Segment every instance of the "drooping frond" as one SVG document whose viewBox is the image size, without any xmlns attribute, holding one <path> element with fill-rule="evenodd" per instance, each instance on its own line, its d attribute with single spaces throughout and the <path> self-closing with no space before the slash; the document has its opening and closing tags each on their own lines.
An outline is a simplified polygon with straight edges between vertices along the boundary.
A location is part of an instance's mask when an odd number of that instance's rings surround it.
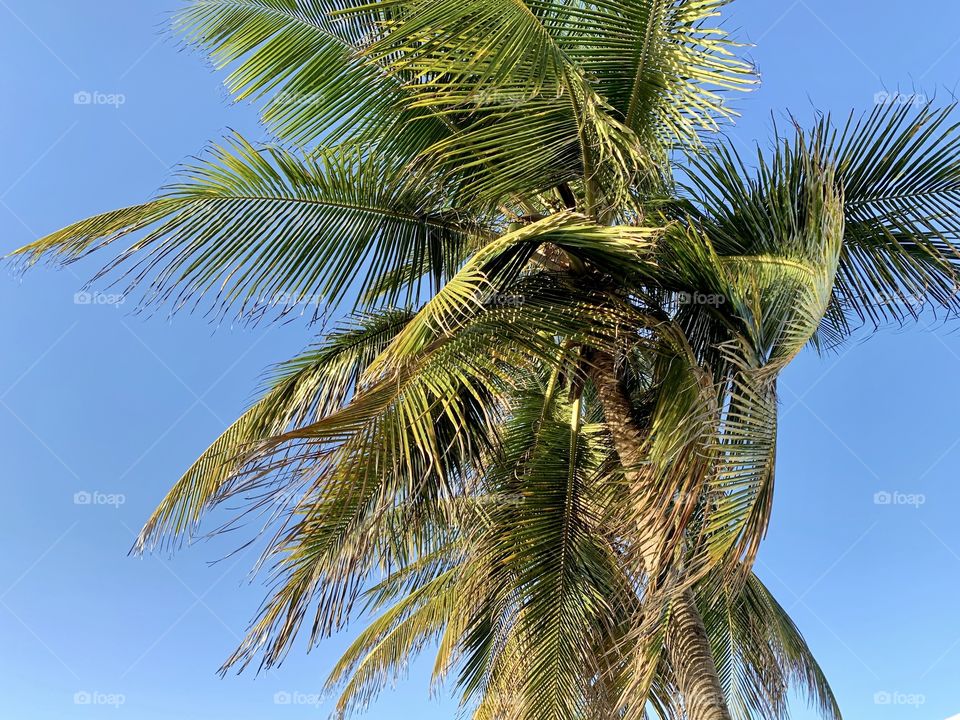
<svg viewBox="0 0 960 720">
<path fill-rule="evenodd" d="M 343 686 L 336 705 L 337 716 L 344 717 L 352 710 L 365 707 L 385 686 L 408 668 L 412 657 L 416 656 L 428 642 L 437 638 L 451 621 L 454 607 L 458 601 L 456 580 L 459 568 L 454 567 L 408 593 L 386 612 L 370 623 L 344 653 L 331 671 L 326 683 L 328 691 Z"/>
<path fill-rule="evenodd" d="M 137 539 L 134 551 L 141 552 L 165 540 L 175 540 L 192 531 L 205 510 L 228 497 L 247 455 L 256 450 L 257 444 L 291 429 L 326 416 L 342 407 L 356 389 L 360 375 L 410 319 L 412 313 L 403 309 L 371 315 L 357 316 L 326 337 L 322 345 L 278 366 L 272 374 L 265 395 L 227 428 L 195 462 L 173 487 L 151 516 Z"/>
<path fill-rule="evenodd" d="M 303 478 L 303 500 L 295 507 L 287 529 L 279 535 L 268 551 L 275 565 L 276 590 L 241 647 L 227 664 L 245 664 L 260 652 L 267 667 L 281 659 L 308 612 L 313 615 L 311 643 L 345 622 L 367 574 L 377 564 L 389 564 L 393 552 L 392 534 L 382 525 L 389 509 L 396 507 L 407 513 L 403 532 L 415 532 L 419 522 L 438 513 L 456 526 L 458 505 L 445 502 L 474 488 L 495 444 L 493 434 L 509 393 L 539 363 L 556 364 L 557 336 L 609 345 L 625 318 L 603 311 L 592 294 L 580 295 L 548 275 L 520 278 L 514 287 L 522 300 L 514 307 L 489 307 L 454 334 L 428 346 L 393 373 L 367 381 L 348 405 L 315 423 L 276 438 L 265 446 L 244 472 L 253 487 L 277 475 Z"/>
<path fill-rule="evenodd" d="M 852 116 L 839 128 L 826 116 L 809 133 L 797 128 L 794 138 L 780 138 L 772 161 L 759 153 L 757 172 L 750 172 L 732 150 L 721 148 L 693 163 L 694 194 L 708 216 L 722 217 L 726 230 L 712 233 L 723 245 L 720 254 L 734 253 L 743 239 L 768 235 L 784 237 L 782 225 L 773 225 L 777 204 L 793 196 L 801 199 L 795 184 L 784 183 L 783 168 L 802 168 L 806 156 L 831 169 L 833 184 L 842 209 L 843 238 L 830 305 L 824 310 L 817 339 L 831 346 L 843 341 L 864 321 L 874 324 L 916 318 L 925 306 L 952 314 L 960 310 L 960 252 L 957 245 L 960 233 L 960 125 L 954 119 L 954 108 L 879 107 L 866 117 Z"/>
<path fill-rule="evenodd" d="M 415 542 L 421 521 L 443 511 L 442 501 L 470 482 L 472 468 L 482 463 L 491 421 L 487 416 L 491 389 L 495 391 L 498 372 L 491 362 L 481 369 L 476 362 L 469 367 L 452 352 L 433 356 L 434 365 L 423 364 L 408 376 L 361 392 L 347 407 L 301 430 L 280 438 L 288 447 L 279 455 L 281 462 L 290 457 L 302 471 L 303 498 L 295 506 L 286 526 L 267 550 L 267 559 L 274 564 L 275 589 L 245 641 L 225 665 L 248 664 L 257 653 L 263 653 L 262 665 L 270 667 L 283 657 L 306 619 L 312 644 L 347 622 L 352 607 L 373 568 L 391 564 L 397 531 Z"/>
<path fill-rule="evenodd" d="M 687 227 L 675 225 L 658 257 L 658 269 L 668 285 L 690 300 L 680 300 L 675 319 L 688 339 L 697 362 L 713 377 L 717 398 L 716 411 L 709 411 L 712 439 L 706 443 L 711 461 L 699 470 L 703 491 L 702 530 L 711 565 L 731 551 L 735 565 L 749 567 L 768 525 L 776 444 L 776 376 L 815 336 L 830 305 L 844 239 L 844 209 L 833 166 L 814 149 L 801 145 L 796 153 L 779 148 L 770 160 L 759 155 L 760 169 L 751 173 L 733 152 L 720 148 L 709 154 L 692 160 L 694 190 L 702 214 L 693 214 Z M 681 418 L 670 418 L 666 425 L 680 430 Z"/>
<path fill-rule="evenodd" d="M 762 582 L 752 572 L 743 585 L 734 590 L 720 583 L 706 583 L 699 604 L 730 709 L 734 716 L 746 720 L 788 720 L 790 692 L 805 694 L 810 705 L 816 709 L 825 720 L 840 720 L 841 716 L 835 697 L 821 669 L 797 627 Z"/>
<path fill-rule="evenodd" d="M 589 715 L 588 707 L 599 680 L 602 653 L 597 653 L 622 602 L 618 594 L 622 586 L 612 550 L 596 527 L 600 509 L 591 500 L 591 489 L 601 461 L 588 437 L 600 428 L 584 426 L 580 401 L 563 399 L 554 379 L 545 387 L 518 395 L 503 441 L 502 452 L 485 476 L 485 486 L 503 499 L 487 513 L 487 529 L 481 529 L 474 553 L 492 588 L 491 608 L 503 615 L 507 638 L 501 647 L 477 641 L 487 633 L 475 634 L 488 619 L 478 615 L 472 643 L 468 645 L 464 662 L 466 687 L 510 688 L 514 717 L 535 720 Z"/>
</svg>

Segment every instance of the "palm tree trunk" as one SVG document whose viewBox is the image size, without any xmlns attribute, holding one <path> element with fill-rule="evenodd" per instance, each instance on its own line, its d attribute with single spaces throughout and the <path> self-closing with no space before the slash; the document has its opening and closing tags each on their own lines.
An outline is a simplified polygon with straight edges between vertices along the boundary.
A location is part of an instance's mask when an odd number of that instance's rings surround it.
<svg viewBox="0 0 960 720">
<path fill-rule="evenodd" d="M 731 720 L 704 625 L 696 605 L 692 591 L 686 590 L 674 603 L 665 643 L 665 651 L 676 676 L 676 682 L 683 697 L 688 720 Z M 617 377 L 613 358 L 607 354 L 595 354 L 592 359 L 591 373 L 594 379 L 610 433 L 622 464 L 626 467 L 639 467 L 643 461 L 643 436 L 633 419 L 630 404 L 621 387 Z"/>
<path fill-rule="evenodd" d="M 665 649 L 676 676 L 677 685 L 683 697 L 688 720 L 731 720 L 703 621 L 697 608 L 692 592 L 688 589 L 674 604 L 666 638 Z"/>
</svg>

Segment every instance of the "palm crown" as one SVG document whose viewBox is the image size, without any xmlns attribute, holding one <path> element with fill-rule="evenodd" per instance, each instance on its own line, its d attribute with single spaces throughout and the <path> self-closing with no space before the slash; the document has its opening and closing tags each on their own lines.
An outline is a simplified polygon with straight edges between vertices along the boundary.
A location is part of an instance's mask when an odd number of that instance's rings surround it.
<svg viewBox="0 0 960 720">
<path fill-rule="evenodd" d="M 140 550 L 190 534 L 206 509 L 240 495 L 277 519 L 266 553 L 275 586 L 242 645 L 225 665 L 276 664 L 302 629 L 314 643 L 363 611 L 378 611 L 332 673 L 342 713 L 364 704 L 421 649 L 437 648 L 436 678 L 451 678 L 476 718 L 785 718 L 790 686 L 802 687 L 827 718 L 840 716 L 831 691 L 794 624 L 750 569 L 769 520 L 774 476 L 778 373 L 808 344 L 830 349 L 861 327 L 916 317 L 921 301 L 952 313 L 957 301 L 960 166 L 951 109 L 890 107 L 839 124 L 822 117 L 810 131 L 794 127 L 748 163 L 717 140 L 729 92 L 749 89 L 757 80 L 718 21 L 724 0 L 195 0 L 178 15 L 177 27 L 229 72 L 227 84 L 236 97 L 262 101 L 264 121 L 279 142 L 260 146 L 233 135 L 152 201 L 81 221 L 17 251 L 30 262 L 46 254 L 66 262 L 133 235 L 137 239 L 106 268 L 179 308 L 207 300 L 216 311 L 255 316 L 315 301 L 346 317 L 302 355 L 278 366 L 263 396 L 197 459 L 160 505 L 137 540 Z"/>
</svg>

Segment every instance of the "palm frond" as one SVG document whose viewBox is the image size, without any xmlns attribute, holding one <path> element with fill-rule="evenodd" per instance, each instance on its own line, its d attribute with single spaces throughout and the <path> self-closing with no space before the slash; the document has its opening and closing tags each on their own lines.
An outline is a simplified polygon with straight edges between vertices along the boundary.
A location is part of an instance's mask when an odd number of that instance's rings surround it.
<svg viewBox="0 0 960 720">
<path fill-rule="evenodd" d="M 570 8 L 558 3 L 515 0 L 381 0 L 362 4 L 347 3 L 340 16 L 380 23 L 381 32 L 364 52 L 395 75 L 406 78 L 405 89 L 413 95 L 412 106 L 432 108 L 450 121 L 457 131 L 429 148 L 424 154 L 431 164 L 444 170 L 447 177 L 456 177 L 465 196 L 497 202 L 516 194 L 526 196 L 545 191 L 560 183 L 584 181 L 586 211 L 594 213 L 605 200 L 611 206 L 628 195 L 629 186 L 639 175 L 659 172 L 632 130 L 615 118 L 582 69 L 563 49 L 564 21 Z"/>
<path fill-rule="evenodd" d="M 863 119 L 852 115 L 841 128 L 833 129 L 829 118 L 823 119 L 813 134 L 822 143 L 824 153 L 835 159 L 838 182 L 843 189 L 846 227 L 843 252 L 836 290 L 836 304 L 855 321 L 867 321 L 876 325 L 887 321 L 902 322 L 916 317 L 924 306 L 945 310 L 950 316 L 960 311 L 960 219 L 960 127 L 952 105 L 945 108 L 879 107 Z"/>
<path fill-rule="evenodd" d="M 789 720 L 789 704 L 790 692 L 802 692 L 825 720 L 840 720 L 841 714 L 833 693 L 820 667 L 795 624 L 761 581 L 751 573 L 743 586 L 734 592 L 718 583 L 707 583 L 700 599 L 700 607 L 732 714 L 746 720 Z"/>
<path fill-rule="evenodd" d="M 721 217 L 724 228 L 710 228 L 720 254 L 740 254 L 746 238 L 784 237 L 784 226 L 771 219 L 784 216 L 775 207 L 791 197 L 802 198 L 796 182 L 787 182 L 810 157 L 829 170 L 842 211 L 842 243 L 832 295 L 817 336 L 831 345 L 844 341 L 862 323 L 900 322 L 917 317 L 925 306 L 944 310 L 951 315 L 960 310 L 960 285 L 958 239 L 960 235 L 960 124 L 954 121 L 954 106 L 942 108 L 879 107 L 865 117 L 852 116 L 837 128 L 829 117 L 822 118 L 809 133 L 797 128 L 793 138 L 777 137 L 777 151 L 770 162 L 760 152 L 757 172 L 751 172 L 733 150 L 721 149 L 692 163 L 694 194 L 708 216 Z"/>
<path fill-rule="evenodd" d="M 394 551 L 393 535 L 383 524 L 388 509 L 401 504 L 409 514 L 405 532 L 432 513 L 448 513 L 447 522 L 457 524 L 456 506 L 446 502 L 475 484 L 494 444 L 494 432 L 508 394 L 537 363 L 556 363 L 556 337 L 593 338 L 594 343 L 614 336 L 620 320 L 611 315 L 607 328 L 598 328 L 596 308 L 603 307 L 544 276 L 525 279 L 523 302 L 515 307 L 491 307 L 453 334 L 432 345 L 382 379 L 361 381 L 362 387 L 348 405 L 317 422 L 270 440 L 241 472 L 248 488 L 279 482 L 303 487 L 303 499 L 295 506 L 288 526 L 267 549 L 275 565 L 276 589 L 242 645 L 226 664 L 246 664 L 261 651 L 265 667 L 281 659 L 309 611 L 313 616 L 310 644 L 344 623 L 369 571 L 378 563 L 389 563 Z"/>
<path fill-rule="evenodd" d="M 719 25 L 719 19 L 730 0 L 605 0 L 587 4 L 554 2 L 563 18 L 560 22 L 566 32 L 562 40 L 566 52 L 592 78 L 593 85 L 648 147 L 663 148 L 662 152 L 699 145 L 701 134 L 717 132 L 718 122 L 735 114 L 726 103 L 725 92 L 750 90 L 758 81 L 752 66 L 736 55 L 743 46 L 731 38 Z"/>
<path fill-rule="evenodd" d="M 458 328 L 483 311 L 491 304 L 523 305 L 533 307 L 525 299 L 522 288 L 510 288 L 511 284 L 518 278 L 536 249 L 548 242 L 576 258 L 589 261 L 599 269 L 624 274 L 648 271 L 648 256 L 660 229 L 623 226 L 602 226 L 577 213 L 565 212 L 554 214 L 501 236 L 474 253 L 466 264 L 423 308 L 370 369 L 371 376 L 401 364 L 404 357 L 414 357 L 436 339 L 453 335 Z"/>
<path fill-rule="evenodd" d="M 47 254 L 65 262 L 142 230 L 149 231 L 102 271 L 121 268 L 131 287 L 148 281 L 150 302 L 171 300 L 175 309 L 211 296 L 221 312 L 234 307 L 242 314 L 258 313 L 278 304 L 335 306 L 351 293 L 363 294 L 365 287 L 387 272 L 411 263 L 426 265 L 441 278 L 454 272 L 468 243 L 483 233 L 473 221 L 458 216 L 428 179 L 415 176 L 377 157 L 364 157 L 351 150 L 330 150 L 306 157 L 272 146 L 258 148 L 235 136 L 225 146 L 213 146 L 210 161 L 184 168 L 180 182 L 170 187 L 154 202 L 98 216 L 68 227 L 15 252 L 30 263 Z M 396 299 L 392 292 L 380 300 L 388 304 Z"/>
<path fill-rule="evenodd" d="M 344 653 L 331 671 L 326 683 L 327 691 L 344 685 L 335 707 L 337 715 L 342 718 L 356 708 L 365 707 L 385 686 L 408 668 L 412 657 L 416 656 L 428 642 L 437 638 L 450 621 L 457 600 L 455 579 L 458 568 L 452 568 L 410 592 L 386 612 L 368 625 Z"/>
<path fill-rule="evenodd" d="M 563 400 L 554 380 L 547 387 L 530 390 L 518 395 L 504 436 L 502 453 L 486 474 L 485 483 L 504 499 L 488 512 L 488 530 L 481 533 L 476 552 L 483 566 L 487 567 L 501 613 L 508 609 L 511 620 L 505 622 L 513 648 L 522 652 L 523 674 L 502 676 L 498 673 L 509 672 L 513 663 L 475 663 L 476 668 L 487 667 L 492 674 L 484 683 L 499 687 L 512 685 L 518 718 L 539 719 L 580 716 L 585 712 L 598 671 L 596 645 L 601 642 L 617 601 L 618 571 L 605 540 L 594 531 L 597 508 L 590 503 L 588 489 L 599 466 L 583 423 L 581 402 Z M 488 645 L 474 641 L 473 652 L 486 653 Z"/>
<path fill-rule="evenodd" d="M 208 52 L 216 69 L 232 68 L 224 83 L 236 100 L 264 101 L 261 118 L 279 137 L 304 146 L 322 139 L 328 146 L 346 139 L 409 159 L 451 131 L 440 119 L 426 111 L 409 107 L 401 82 L 362 54 L 364 47 L 373 38 L 377 28 L 375 21 L 334 19 L 332 13 L 348 3 L 331 0 L 192 0 L 175 16 L 174 29 L 190 43 Z"/>
<path fill-rule="evenodd" d="M 258 444 L 293 428 L 329 415 L 342 407 L 350 398 L 362 373 L 412 317 L 412 313 L 403 309 L 369 315 L 356 316 L 328 335 L 322 345 L 278 366 L 270 376 L 267 390 L 263 397 L 226 429 L 180 478 L 150 517 L 137 539 L 134 550 L 141 553 L 161 542 L 176 540 L 193 531 L 205 510 L 222 502 L 236 490 L 234 482 L 248 455 L 257 449 Z"/>
</svg>

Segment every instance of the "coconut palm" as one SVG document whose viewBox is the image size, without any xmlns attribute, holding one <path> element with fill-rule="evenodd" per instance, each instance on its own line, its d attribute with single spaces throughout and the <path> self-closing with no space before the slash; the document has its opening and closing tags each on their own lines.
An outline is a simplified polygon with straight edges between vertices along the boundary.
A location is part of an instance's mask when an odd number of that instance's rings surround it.
<svg viewBox="0 0 960 720">
<path fill-rule="evenodd" d="M 173 487 L 139 535 L 138 551 L 188 537 L 209 508 L 240 496 L 274 523 L 264 555 L 274 586 L 247 637 L 223 668 L 278 664 L 302 630 L 312 645 L 367 611 L 379 611 L 337 667 L 329 685 L 343 688 L 340 711 L 364 705 L 418 650 L 437 647 L 436 678 L 449 679 L 478 718 L 785 718 L 790 688 L 805 689 L 827 718 L 840 716 L 829 687 L 796 628 L 751 569 L 769 520 L 773 492 L 778 374 L 808 344 L 824 352 L 848 341 L 857 330 L 918 317 L 924 305 L 957 311 L 960 136 L 949 109 L 890 107 L 836 125 L 829 117 L 776 136 L 772 150 L 745 161 L 721 141 L 729 93 L 749 89 L 757 79 L 717 20 L 727 0 L 194 0 L 178 15 L 178 28 L 230 73 L 226 83 L 237 98 L 257 100 L 276 142 L 257 146 L 236 135 L 213 147 L 154 200 L 76 223 L 18 251 L 28 263 L 46 255 L 65 263 L 133 236 L 134 242 L 103 270 L 157 301 L 256 318 L 281 316 L 308 302 L 341 319 L 301 356 L 277 366 L 261 399 L 222 434 Z"/>
</svg>

